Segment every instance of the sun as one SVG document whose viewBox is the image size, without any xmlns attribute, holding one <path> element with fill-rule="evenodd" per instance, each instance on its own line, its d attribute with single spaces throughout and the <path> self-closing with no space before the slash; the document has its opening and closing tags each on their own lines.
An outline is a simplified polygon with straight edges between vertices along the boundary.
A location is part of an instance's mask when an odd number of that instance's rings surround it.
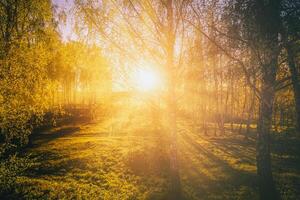
<svg viewBox="0 0 300 200">
<path fill-rule="evenodd" d="M 159 88 L 161 84 L 161 81 L 160 74 L 156 71 L 152 69 L 148 69 L 148 68 L 146 69 L 139 69 L 135 71 L 134 78 L 136 87 L 138 90 L 146 92 L 147 91 L 151 91 L 155 90 Z"/>
</svg>

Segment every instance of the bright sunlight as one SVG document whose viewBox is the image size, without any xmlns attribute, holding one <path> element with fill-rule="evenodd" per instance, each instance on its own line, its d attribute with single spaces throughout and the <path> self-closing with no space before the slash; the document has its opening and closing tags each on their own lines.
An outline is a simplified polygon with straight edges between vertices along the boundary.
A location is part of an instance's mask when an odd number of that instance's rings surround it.
<svg viewBox="0 0 300 200">
<path fill-rule="evenodd" d="M 152 91 L 157 89 L 161 86 L 162 82 L 160 74 L 156 71 L 152 69 L 148 68 L 142 68 L 144 69 L 139 69 L 135 71 L 133 78 L 134 78 L 134 84 L 135 84 L 137 89 L 141 91 L 147 92 L 148 91 Z"/>
</svg>

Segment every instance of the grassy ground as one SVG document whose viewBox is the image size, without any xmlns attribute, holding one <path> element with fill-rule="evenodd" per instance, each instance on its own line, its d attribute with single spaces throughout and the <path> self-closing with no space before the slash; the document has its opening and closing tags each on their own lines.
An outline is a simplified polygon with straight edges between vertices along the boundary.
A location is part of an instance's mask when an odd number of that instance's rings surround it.
<svg viewBox="0 0 300 200">
<path fill-rule="evenodd" d="M 168 144 L 163 130 L 157 131 L 147 127 L 147 120 L 136 121 L 129 116 L 120 116 L 115 122 L 104 120 L 94 123 L 81 123 L 66 125 L 39 133 L 35 138 L 32 147 L 26 152 L 34 159 L 35 165 L 23 176 L 18 178 L 18 185 L 15 197 L 27 199 L 166 199 L 168 195 Z M 258 190 L 256 182 L 255 151 L 255 137 L 251 135 L 247 141 L 240 135 L 228 132 L 223 136 L 206 136 L 196 131 L 191 131 L 190 125 L 180 121 L 178 129 L 178 144 L 180 171 L 183 195 L 187 199 L 258 199 Z M 284 199 L 300 199 L 300 163 L 299 140 L 290 136 L 277 134 L 273 139 L 273 159 L 274 173 L 277 184 Z M 116 123 L 123 120 L 123 123 Z"/>
</svg>

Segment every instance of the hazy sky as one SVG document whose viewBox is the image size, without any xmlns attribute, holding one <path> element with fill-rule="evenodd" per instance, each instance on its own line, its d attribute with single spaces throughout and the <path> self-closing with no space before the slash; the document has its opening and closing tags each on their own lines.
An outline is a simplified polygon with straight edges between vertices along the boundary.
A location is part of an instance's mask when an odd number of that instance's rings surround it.
<svg viewBox="0 0 300 200">
<path fill-rule="evenodd" d="M 61 20 L 58 27 L 61 34 L 63 41 L 75 39 L 75 35 L 72 30 L 73 18 L 70 12 L 70 10 L 74 3 L 74 0 L 52 0 L 52 2 L 57 8 L 58 13 L 65 12 L 67 19 L 66 23 L 63 23 Z"/>
</svg>

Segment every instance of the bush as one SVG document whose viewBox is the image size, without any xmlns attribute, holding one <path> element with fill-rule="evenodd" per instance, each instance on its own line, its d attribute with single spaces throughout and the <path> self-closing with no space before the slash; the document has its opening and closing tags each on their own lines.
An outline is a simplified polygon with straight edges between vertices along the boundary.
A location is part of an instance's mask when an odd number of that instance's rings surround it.
<svg viewBox="0 0 300 200">
<path fill-rule="evenodd" d="M 0 198 L 8 195 L 14 193 L 17 184 L 17 180 L 26 170 L 34 165 L 33 161 L 32 161 L 27 157 L 21 158 L 16 155 L 11 156 L 6 160 L 2 160 L 0 164 Z"/>
</svg>

